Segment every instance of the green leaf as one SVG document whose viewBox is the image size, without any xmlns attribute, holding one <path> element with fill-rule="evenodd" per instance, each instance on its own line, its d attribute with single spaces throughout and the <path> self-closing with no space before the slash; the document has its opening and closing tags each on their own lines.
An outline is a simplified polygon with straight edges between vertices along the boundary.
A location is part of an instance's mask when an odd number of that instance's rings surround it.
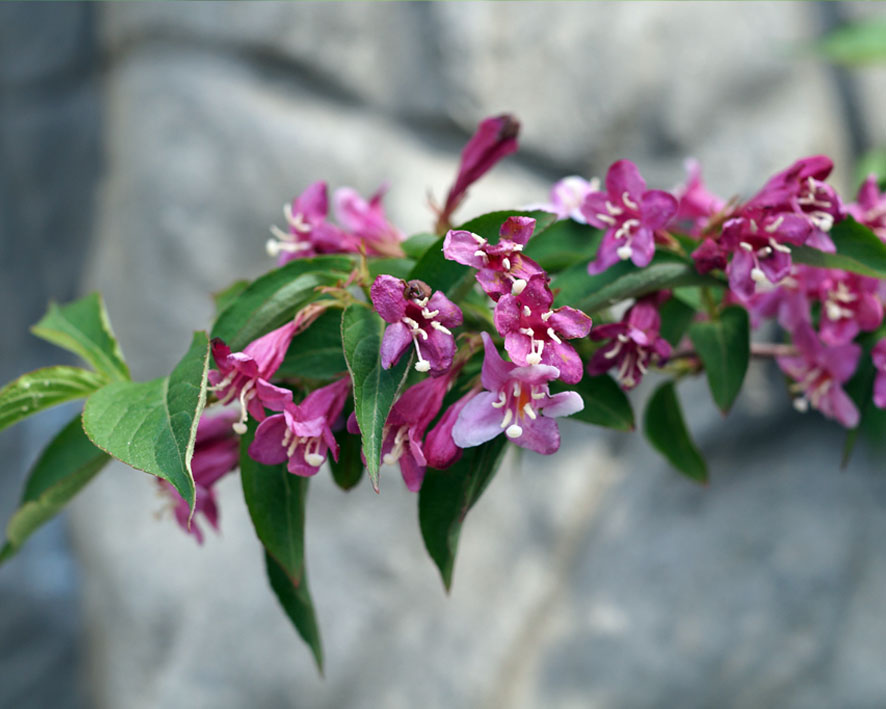
<svg viewBox="0 0 886 709">
<path fill-rule="evenodd" d="M 418 279 L 424 281 L 435 290 L 441 290 L 452 299 L 463 285 L 473 278 L 474 270 L 468 267 L 445 258 L 442 250 L 445 237 L 441 237 L 425 251 L 409 275 L 408 280 Z M 467 230 L 477 234 L 494 243 L 498 241 L 499 230 L 503 222 L 510 216 L 530 216 L 537 219 L 534 235 L 538 234 L 552 224 L 556 215 L 540 211 L 525 212 L 515 211 L 500 211 L 482 215 L 459 226 L 456 230 Z"/>
<path fill-rule="evenodd" d="M 524 249 L 524 253 L 538 263 L 541 267 L 550 272 L 557 272 L 568 268 L 580 261 L 586 265 L 595 255 L 602 239 L 602 232 L 592 227 L 566 219 L 557 222 L 532 237 Z"/>
<path fill-rule="evenodd" d="M 215 306 L 216 317 L 234 302 L 250 284 L 250 281 L 243 279 L 234 282 L 226 288 L 212 295 Z"/>
<path fill-rule="evenodd" d="M 417 260 L 434 244 L 438 241 L 439 237 L 435 234 L 429 233 L 421 233 L 411 236 L 402 243 L 401 246 L 406 257 Z"/>
<path fill-rule="evenodd" d="M 834 63 L 840 64 L 853 65 L 886 61 L 886 22 L 881 19 L 870 20 L 860 23 L 846 25 L 835 30 L 814 45 L 815 51 Z"/>
<path fill-rule="evenodd" d="M 107 383 L 107 378 L 102 374 L 81 368 L 66 366 L 54 366 L 37 370 L 21 376 L 0 390 L 0 430 L 40 411 L 65 402 L 86 397 Z"/>
<path fill-rule="evenodd" d="M 31 328 L 32 333 L 39 337 L 74 353 L 90 364 L 96 371 L 105 374 L 111 381 L 125 381 L 130 379 L 130 373 L 113 333 L 101 296 L 97 293 L 93 293 L 62 307 L 50 302 L 47 314 Z"/>
<path fill-rule="evenodd" d="M 398 364 L 387 370 L 382 369 L 380 358 L 380 349 L 385 323 L 374 311 L 362 305 L 350 305 L 342 314 L 341 331 L 345 357 L 352 380 L 353 386 L 356 418 L 360 428 L 367 470 L 374 489 L 378 492 L 378 482 L 384 424 L 396 397 L 408 374 L 412 357 L 403 355 Z"/>
<path fill-rule="evenodd" d="M 170 482 L 193 510 L 195 491 L 191 465 L 198 422 L 205 403 L 209 351 L 209 342 L 205 333 L 196 331 L 189 349 L 169 376 L 143 383 L 117 382 L 107 385 L 88 398 L 83 415 L 83 426 L 91 441 L 98 447 L 132 467 L 160 477 Z"/>
<path fill-rule="evenodd" d="M 329 461 L 333 479 L 340 488 L 347 491 L 355 487 L 362 477 L 364 467 L 361 456 L 361 440 L 360 436 L 348 433 L 345 429 L 336 433 L 335 437 L 340 447 L 338 462 L 330 456 Z"/>
<path fill-rule="evenodd" d="M 418 498 L 420 528 L 427 551 L 439 569 L 445 587 L 448 591 L 451 587 L 454 564 L 461 529 L 467 513 L 480 497 L 496 473 L 503 457 L 506 441 L 505 436 L 499 436 L 477 447 L 465 449 L 461 459 L 446 470 L 427 469 Z"/>
<path fill-rule="evenodd" d="M 660 334 L 672 347 L 677 347 L 685 334 L 696 312 L 695 308 L 691 307 L 676 297 L 671 297 L 659 307 L 659 314 L 661 319 Z"/>
<path fill-rule="evenodd" d="M 299 634 L 311 649 L 319 671 L 323 674 L 323 653 L 319 627 L 317 621 L 306 575 L 304 573 L 299 584 L 295 586 L 280 565 L 266 551 L 265 555 L 266 567 L 270 585 L 287 615 Z"/>
<path fill-rule="evenodd" d="M 698 482 L 706 483 L 708 479 L 707 465 L 691 439 L 685 424 L 679 402 L 676 395 L 674 382 L 670 381 L 659 386 L 648 403 L 644 416 L 644 433 L 652 445 L 679 471 L 688 477 Z"/>
<path fill-rule="evenodd" d="M 376 258 L 368 260 L 368 268 L 371 280 L 374 281 L 380 274 L 388 274 L 403 279 L 407 279 L 412 270 L 415 265 L 415 260 L 407 258 Z"/>
<path fill-rule="evenodd" d="M 855 222 L 850 216 L 832 227 L 830 235 L 836 247 L 836 253 L 826 253 L 807 246 L 791 246 L 794 262 L 824 268 L 836 268 L 878 278 L 886 278 L 886 245 L 868 228 Z"/>
<path fill-rule="evenodd" d="M 305 331 L 294 337 L 276 376 L 285 378 L 290 377 L 309 379 L 327 379 L 346 372 L 347 368 L 342 347 L 341 334 L 341 312 L 337 309 L 329 309 L 318 317 Z"/>
<path fill-rule="evenodd" d="M 94 446 L 84 434 L 79 413 L 46 447 L 29 474 L 19 508 L 8 522 L 6 533 L 6 542 L 0 553 L 0 562 L 12 556 L 35 530 L 58 513 L 66 503 L 94 477 L 109 460 L 109 456 Z"/>
<path fill-rule="evenodd" d="M 285 463 L 269 466 L 257 462 L 248 455 L 248 450 L 253 441 L 258 422 L 250 418 L 247 433 L 240 438 L 240 466 L 242 486 L 247 507 L 258 537 L 267 551 L 286 573 L 292 584 L 299 585 L 304 571 L 304 543 L 305 505 L 308 486 L 308 478 L 289 473 Z"/>
<path fill-rule="evenodd" d="M 635 427 L 634 414 L 629 399 L 619 385 L 609 375 L 595 376 L 585 375 L 579 383 L 570 386 L 559 381 L 551 383 L 551 390 L 555 393 L 566 391 L 575 391 L 580 394 L 584 402 L 584 409 L 568 417 L 582 422 L 606 427 L 621 431 L 633 431 Z"/>
<path fill-rule="evenodd" d="M 748 313 L 743 307 L 732 306 L 723 310 L 718 320 L 693 323 L 689 329 L 689 334 L 696 351 L 705 367 L 706 375 L 715 403 L 725 413 L 729 410 L 741 389 L 750 359 L 750 329 Z"/>
<path fill-rule="evenodd" d="M 587 274 L 587 264 L 578 264 L 566 270 L 552 280 L 551 287 L 556 294 L 555 306 L 568 305 L 590 313 L 629 298 L 634 298 L 663 289 L 692 285 L 720 285 L 713 276 L 698 274 L 693 264 L 667 252 L 658 252 L 647 267 L 639 269 L 630 262 L 624 261 L 614 265 L 602 273 L 594 276 Z"/>
<path fill-rule="evenodd" d="M 234 351 L 240 351 L 252 341 L 276 328 L 281 326 L 294 317 L 295 313 L 317 297 L 316 288 L 320 286 L 330 286 L 345 278 L 353 266 L 353 260 L 345 256 L 320 256 L 315 258 L 295 260 L 262 276 L 249 285 L 221 314 L 213 327 L 211 336 L 220 338 Z"/>
</svg>

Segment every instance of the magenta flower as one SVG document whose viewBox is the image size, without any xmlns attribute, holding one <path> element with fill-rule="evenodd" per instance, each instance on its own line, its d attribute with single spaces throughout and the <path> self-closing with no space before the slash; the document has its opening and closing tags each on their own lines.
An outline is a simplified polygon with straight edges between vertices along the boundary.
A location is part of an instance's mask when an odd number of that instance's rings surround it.
<svg viewBox="0 0 886 709">
<path fill-rule="evenodd" d="M 805 285 L 808 291 L 814 294 L 821 303 L 820 334 L 822 341 L 831 345 L 841 344 L 852 341 L 859 332 L 876 330 L 882 322 L 884 313 L 882 304 L 878 296 L 879 283 L 877 279 L 835 269 L 806 268 L 801 271 L 805 277 Z"/>
<path fill-rule="evenodd" d="M 520 124 L 514 117 L 508 114 L 503 114 L 499 116 L 486 118 L 479 124 L 476 132 L 463 149 L 457 177 L 449 192 L 439 220 L 440 225 L 446 224 L 451 214 L 458 206 L 464 197 L 468 188 L 481 177 L 499 161 L 517 150 L 517 136 L 519 132 Z"/>
<path fill-rule="evenodd" d="M 460 398 L 445 411 L 435 426 L 428 433 L 425 439 L 424 451 L 428 466 L 439 470 L 446 469 L 456 462 L 462 456 L 462 448 L 456 445 L 453 439 L 452 431 L 462 410 L 482 390 L 478 389 L 472 389 Z"/>
<path fill-rule="evenodd" d="M 501 225 L 499 242 L 494 245 L 488 244 L 487 240 L 471 232 L 450 230 L 444 239 L 443 254 L 448 259 L 478 269 L 476 277 L 484 291 L 495 301 L 505 294 L 520 294 L 532 276 L 544 274 L 544 270 L 533 260 L 523 255 L 522 251 L 532 234 L 536 223 L 536 219 L 514 216 L 509 218 Z"/>
<path fill-rule="evenodd" d="M 494 312 L 494 323 L 497 330 L 505 339 L 505 348 L 514 363 L 521 365 L 532 365 L 543 364 L 556 367 L 562 380 L 567 383 L 574 384 L 581 380 L 583 371 L 582 362 L 574 348 L 563 340 L 587 337 L 592 325 L 591 318 L 579 310 L 566 306 L 552 310 L 553 296 L 546 283 L 546 276 L 533 276 L 520 295 L 504 295 L 499 299 Z"/>
<path fill-rule="evenodd" d="M 550 193 L 550 202 L 542 204 L 528 206 L 526 210 L 537 209 L 554 213 L 558 220 L 571 219 L 579 223 L 584 224 L 588 223 L 580 210 L 586 196 L 591 193 L 599 190 L 599 181 L 596 177 L 590 181 L 575 175 L 563 178 L 554 184 Z"/>
<path fill-rule="evenodd" d="M 871 355 L 874 366 L 876 370 L 876 376 L 873 389 L 873 401 L 876 406 L 881 409 L 886 408 L 886 338 L 878 341 L 872 350 Z"/>
<path fill-rule="evenodd" d="M 776 357 L 778 365 L 794 382 L 789 388 L 794 396 L 794 407 L 804 413 L 810 406 L 828 417 L 836 420 L 847 428 L 854 428 L 859 422 L 859 412 L 851 399 L 841 387 L 854 373 L 862 349 L 853 343 L 825 347 L 809 324 L 802 324 L 793 332 L 793 342 L 798 351 L 798 355 Z"/>
<path fill-rule="evenodd" d="M 439 290 L 431 295 L 431 290 L 424 282 L 416 280 L 406 282 L 385 273 L 377 277 L 370 290 L 371 299 L 376 310 L 389 325 L 385 330 L 381 347 L 382 368 L 387 369 L 395 364 L 412 343 L 415 347 L 417 358 L 415 369 L 420 372 L 429 372 L 436 377 L 446 372 L 451 365 L 455 352 L 455 342 L 450 328 L 462 325 L 462 311 Z"/>
<path fill-rule="evenodd" d="M 452 437 L 455 444 L 461 448 L 477 446 L 504 432 L 507 437 L 517 445 L 542 454 L 552 454 L 558 450 L 560 443 L 559 429 L 553 418 L 570 415 L 582 409 L 584 405 L 580 395 L 575 392 L 564 392 L 551 396 L 548 384 L 559 376 L 557 368 L 545 365 L 520 366 L 502 360 L 490 337 L 485 331 L 482 335 L 485 351 L 481 380 L 486 390 L 471 398 L 462 409 L 452 430 Z"/>
<path fill-rule="evenodd" d="M 695 262 L 696 268 L 699 273 L 704 274 L 716 269 L 725 270 L 727 266 L 727 262 L 728 252 L 723 249 L 716 241 L 711 238 L 705 238 L 697 248 L 692 252 L 691 256 Z"/>
<path fill-rule="evenodd" d="M 288 226 L 288 232 L 283 231 L 274 225 L 271 229 L 273 236 L 267 243 L 267 252 L 273 257 L 277 257 L 279 266 L 298 258 L 312 257 L 321 253 L 343 253 L 359 251 L 359 239 L 327 221 L 328 208 L 327 187 L 325 182 L 320 181 L 310 185 L 303 193 L 284 206 L 284 212 Z"/>
<path fill-rule="evenodd" d="M 606 178 L 606 192 L 593 192 L 586 197 L 581 209 L 588 224 L 606 231 L 595 260 L 589 264 L 588 270 L 591 275 L 599 274 L 621 260 L 631 259 L 636 267 L 646 267 L 654 255 L 655 232 L 665 228 L 678 211 L 678 203 L 674 196 L 662 190 L 648 190 L 634 163 L 627 160 L 619 160 L 609 168 Z"/>
<path fill-rule="evenodd" d="M 886 192 L 880 193 L 877 175 L 871 174 L 864 181 L 859 190 L 856 203 L 847 205 L 847 210 L 857 222 L 870 228 L 881 240 L 886 241 Z"/>
<path fill-rule="evenodd" d="M 589 335 L 593 340 L 610 340 L 610 342 L 596 351 L 587 365 L 588 373 L 593 376 L 598 376 L 616 366 L 616 377 L 623 389 L 628 390 L 638 385 L 653 360 L 658 365 L 663 364 L 671 354 L 671 346 L 659 333 L 661 323 L 655 296 L 638 300 L 629 310 L 621 322 L 601 325 L 594 328 Z"/>
<path fill-rule="evenodd" d="M 280 366 L 292 339 L 297 325 L 295 320 L 259 338 L 248 345 L 243 352 L 233 353 L 219 337 L 212 340 L 212 354 L 218 369 L 209 371 L 208 376 L 211 391 L 215 391 L 220 403 L 227 404 L 237 399 L 240 407 L 240 417 L 233 425 L 234 431 L 241 435 L 245 433 L 247 414 L 260 421 L 265 418 L 265 407 L 281 410 L 284 402 L 291 401 L 292 393 L 288 390 L 272 385 L 269 380 Z"/>
<path fill-rule="evenodd" d="M 368 254 L 392 257 L 402 257 L 403 253 L 400 244 L 406 236 L 388 221 L 381 201 L 388 186 L 384 185 L 367 201 L 350 187 L 343 187 L 336 190 L 334 196 L 335 213 L 337 221 L 349 232 L 365 244 Z"/>
<path fill-rule="evenodd" d="M 742 301 L 748 300 L 754 293 L 758 283 L 767 282 L 776 284 L 790 273 L 792 264 L 790 244 L 804 244 L 810 236 L 812 227 L 805 217 L 792 213 L 771 214 L 762 209 L 742 209 L 741 215 L 728 220 L 724 225 L 720 247 L 733 253 L 733 257 L 726 270 L 730 288 Z"/>
<path fill-rule="evenodd" d="M 203 415 L 198 424 L 194 450 L 191 466 L 195 484 L 195 503 L 194 514 L 189 527 L 190 510 L 188 505 L 171 484 L 160 478 L 156 478 L 163 493 L 169 497 L 173 504 L 173 513 L 180 527 L 194 536 L 199 544 L 203 543 L 203 534 L 197 522 L 199 516 L 204 517 L 213 528 L 218 529 L 218 510 L 213 488 L 217 481 L 239 465 L 239 441 L 232 433 L 231 426 L 237 418 L 236 412 L 227 411 L 216 416 Z"/>
<path fill-rule="evenodd" d="M 746 307 L 751 318 L 752 328 L 758 328 L 764 318 L 777 318 L 778 323 L 785 329 L 792 332 L 803 323 L 811 323 L 810 305 L 804 272 L 807 267 L 800 265 L 794 265 L 790 275 L 781 280 L 778 286 L 763 289 L 754 293 L 749 300 L 742 301 L 732 296 L 730 300 Z"/>
<path fill-rule="evenodd" d="M 691 225 L 690 232 L 693 236 L 698 236 L 708 224 L 710 218 L 722 211 L 726 205 L 725 201 L 709 192 L 702 180 L 700 163 L 694 159 L 688 159 L 685 164 L 688 174 L 687 183 L 676 191 L 675 195 L 678 201 L 678 209 L 674 219 L 680 222 L 687 222 Z"/>
<path fill-rule="evenodd" d="M 332 426 L 341 415 L 350 387 L 350 380 L 345 378 L 331 384 L 315 390 L 308 395 L 301 404 L 296 405 L 290 401 L 283 404 L 283 413 L 270 416 L 260 423 L 248 451 L 250 457 L 260 463 L 267 465 L 277 465 L 288 460 L 287 469 L 290 473 L 302 476 L 315 476 L 331 450 L 334 459 L 338 460 L 339 448 L 331 430 Z"/>
</svg>

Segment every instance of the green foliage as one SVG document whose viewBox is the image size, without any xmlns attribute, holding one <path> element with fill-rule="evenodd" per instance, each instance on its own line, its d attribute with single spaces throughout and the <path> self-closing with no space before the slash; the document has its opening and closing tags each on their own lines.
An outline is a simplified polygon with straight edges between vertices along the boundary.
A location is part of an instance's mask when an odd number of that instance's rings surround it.
<svg viewBox="0 0 886 709">
<path fill-rule="evenodd" d="M 815 51 L 830 61 L 838 64 L 853 65 L 882 62 L 886 62 L 886 22 L 881 18 L 860 23 L 845 25 L 830 33 L 815 45 Z"/>
<path fill-rule="evenodd" d="M 583 261 L 585 264 L 594 258 L 602 238 L 602 232 L 592 227 L 566 219 L 554 223 L 532 237 L 523 252 L 538 263 L 541 267 L 550 272 L 558 272 L 570 267 L 577 262 Z"/>
<path fill-rule="evenodd" d="M 128 382 L 112 382 L 89 397 L 83 413 L 83 427 L 94 445 L 134 468 L 156 475 L 170 482 L 193 510 L 195 498 L 195 488 L 190 465 L 195 443 L 197 425 L 205 403 L 209 352 L 209 342 L 205 333 L 196 331 L 189 349 L 169 376 L 142 383 Z"/>
<path fill-rule="evenodd" d="M 345 279 L 353 266 L 353 260 L 346 256 L 320 256 L 315 258 L 295 260 L 258 278 L 242 291 L 221 313 L 213 326 L 211 336 L 220 338 L 234 351 L 240 351 L 252 341 L 291 320 L 297 311 L 316 298 L 316 288 L 323 286 L 331 286 Z"/>
<path fill-rule="evenodd" d="M 748 367 L 750 356 L 750 327 L 748 313 L 743 307 L 731 306 L 722 311 L 717 320 L 693 323 L 689 329 L 689 335 L 696 350 L 704 365 L 707 378 L 715 403 L 725 413 L 729 410 L 740 391 Z"/>
<path fill-rule="evenodd" d="M 35 413 L 65 402 L 86 397 L 107 383 L 106 375 L 80 368 L 67 366 L 54 366 L 37 370 L 21 376 L 0 390 L 0 431 L 5 428 Z"/>
<path fill-rule="evenodd" d="M 824 268 L 835 268 L 881 279 L 886 278 L 886 245 L 868 228 L 847 217 L 832 228 L 830 235 L 836 247 L 836 253 L 826 253 L 807 246 L 792 246 L 793 262 Z"/>
<path fill-rule="evenodd" d="M 215 308 L 216 318 L 220 314 L 236 300 L 250 284 L 250 281 L 243 279 L 236 281 L 226 288 L 212 295 Z"/>
<path fill-rule="evenodd" d="M 428 468 L 418 497 L 420 527 L 426 548 L 439 570 L 446 590 L 451 588 L 453 570 L 460 532 L 467 513 L 481 496 L 499 468 L 505 449 L 505 436 L 499 436 L 484 444 L 464 450 L 462 458 L 449 468 L 441 471 Z"/>
<path fill-rule="evenodd" d="M 40 321 L 31 328 L 32 333 L 39 337 L 76 354 L 111 381 L 125 381 L 130 379 L 130 374 L 112 330 L 101 296 L 96 292 L 64 306 L 51 303 L 47 313 Z"/>
<path fill-rule="evenodd" d="M 552 392 L 575 391 L 580 394 L 584 402 L 584 408 L 568 418 L 621 431 L 633 431 L 635 427 L 634 414 L 629 400 L 619 385 L 609 376 L 604 374 L 596 377 L 585 375 L 579 383 L 574 385 L 567 385 L 560 381 L 553 382 L 550 387 Z"/>
<path fill-rule="evenodd" d="M 266 552 L 265 556 L 266 568 L 270 585 L 286 614 L 299 634 L 308 645 L 311 650 L 319 671 L 323 673 L 323 653 L 320 632 L 306 576 L 303 572 L 300 582 L 296 586 L 271 555 Z"/>
<path fill-rule="evenodd" d="M 347 372 L 342 345 L 341 334 L 341 312 L 337 309 L 329 309 L 318 317 L 306 330 L 293 338 L 285 358 L 277 372 L 277 376 L 285 378 L 328 379 Z"/>
<path fill-rule="evenodd" d="M 361 436 L 348 433 L 345 429 L 336 433 L 335 437 L 340 447 L 338 462 L 330 456 L 329 461 L 333 479 L 340 488 L 347 491 L 355 487 L 361 480 L 364 468 L 361 456 Z"/>
<path fill-rule="evenodd" d="M 708 479 L 707 466 L 699 451 L 690 438 L 676 394 L 674 382 L 670 381 L 659 386 L 649 401 L 644 416 L 644 433 L 652 445 L 679 471 L 694 481 L 706 483 Z"/>
<path fill-rule="evenodd" d="M 412 357 L 404 355 L 397 364 L 387 371 L 381 368 L 380 349 L 385 323 L 374 311 L 362 305 L 350 305 L 342 314 L 341 330 L 345 357 L 352 380 L 356 418 L 361 430 L 366 467 L 374 489 L 378 492 L 378 482 L 384 426 L 393 403 L 409 372 Z"/>
<path fill-rule="evenodd" d="M 686 333 L 693 319 L 698 308 L 691 307 L 676 297 L 671 297 L 659 307 L 659 314 L 661 319 L 660 334 L 673 348 L 677 347 Z"/>
<path fill-rule="evenodd" d="M 404 253 L 407 258 L 418 260 L 432 245 L 436 244 L 439 238 L 438 235 L 430 233 L 421 233 L 408 237 L 401 245 Z"/>
<path fill-rule="evenodd" d="M 47 446 L 29 473 L 20 505 L 8 523 L 6 530 L 6 542 L 0 552 L 0 562 L 12 556 L 32 533 L 61 510 L 63 506 L 95 476 L 109 460 L 109 456 L 94 446 L 85 435 L 81 425 L 81 418 L 79 413 Z"/>
</svg>

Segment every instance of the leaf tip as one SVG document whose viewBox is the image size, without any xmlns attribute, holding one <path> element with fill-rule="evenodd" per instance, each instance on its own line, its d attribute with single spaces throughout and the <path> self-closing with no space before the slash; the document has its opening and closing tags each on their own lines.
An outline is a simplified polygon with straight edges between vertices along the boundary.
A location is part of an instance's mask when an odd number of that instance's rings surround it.
<svg viewBox="0 0 886 709">
<path fill-rule="evenodd" d="M 13 556 L 14 550 L 10 542 L 6 542 L 0 550 L 0 564 L 2 564 Z"/>
</svg>

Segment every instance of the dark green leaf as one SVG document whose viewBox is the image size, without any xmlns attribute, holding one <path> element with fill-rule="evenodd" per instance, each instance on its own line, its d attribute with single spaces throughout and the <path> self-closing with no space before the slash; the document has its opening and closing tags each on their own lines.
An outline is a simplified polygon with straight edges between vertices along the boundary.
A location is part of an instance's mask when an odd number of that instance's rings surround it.
<svg viewBox="0 0 886 709">
<path fill-rule="evenodd" d="M 672 347 L 677 347 L 685 334 L 697 310 L 675 297 L 671 297 L 659 307 L 659 314 L 661 319 L 660 334 Z"/>
<path fill-rule="evenodd" d="M 424 542 L 429 554 L 439 569 L 445 588 L 450 590 L 458 542 L 463 522 L 470 508 L 475 504 L 494 476 L 501 462 L 505 449 L 505 436 L 498 437 L 478 447 L 465 449 L 462 458 L 446 470 L 441 471 L 428 468 L 419 493 L 419 521 Z"/>
<path fill-rule="evenodd" d="M 205 403 L 209 350 L 209 342 L 205 333 L 196 331 L 189 349 L 169 376 L 143 383 L 117 382 L 107 385 L 88 398 L 84 411 L 82 424 L 88 436 L 95 445 L 134 468 L 156 475 L 170 482 L 193 510 L 195 491 L 191 465 L 198 422 Z"/>
<path fill-rule="evenodd" d="M 20 505 L 8 523 L 6 531 L 7 540 L 0 554 L 0 562 L 13 555 L 35 530 L 58 513 L 64 505 L 94 477 L 109 460 L 108 456 L 92 444 L 83 432 L 79 413 L 47 446 L 29 474 Z"/>
<path fill-rule="evenodd" d="M 250 284 L 250 281 L 244 279 L 236 281 L 225 289 L 213 294 L 213 299 L 215 306 L 216 318 L 239 297 Z"/>
<path fill-rule="evenodd" d="M 676 469 L 695 481 L 705 483 L 708 479 L 707 465 L 691 439 L 685 424 L 679 402 L 676 395 L 674 382 L 670 381 L 659 386 L 648 403 L 644 416 L 644 433 L 650 442 Z"/>
<path fill-rule="evenodd" d="M 255 339 L 286 323 L 300 309 L 317 298 L 316 288 L 320 286 L 330 286 L 345 278 L 353 266 L 352 258 L 344 256 L 320 256 L 315 258 L 295 260 L 262 276 L 249 285 L 220 315 L 212 329 L 212 337 L 221 338 L 234 351 L 239 351 Z"/>
<path fill-rule="evenodd" d="M 557 222 L 532 237 L 523 252 L 542 266 L 546 271 L 557 272 L 570 267 L 579 262 L 586 264 L 595 256 L 602 238 L 602 232 L 592 227 L 566 219 Z"/>
<path fill-rule="evenodd" d="M 130 379 L 130 374 L 112 330 L 101 296 L 96 292 L 64 306 L 50 303 L 47 314 L 31 328 L 31 332 L 39 337 L 76 354 L 95 368 L 96 371 L 106 375 L 111 381 L 125 381 Z"/>
<path fill-rule="evenodd" d="M 600 274 L 591 277 L 587 272 L 587 264 L 578 264 L 568 269 L 552 280 L 551 287 L 556 294 L 555 306 L 568 305 L 590 313 L 629 298 L 635 298 L 659 290 L 690 285 L 718 285 L 719 281 L 712 277 L 698 274 L 691 263 L 667 252 L 658 252 L 647 267 L 639 269 L 629 262 L 619 262 Z"/>
<path fill-rule="evenodd" d="M 271 466 L 258 463 L 248 455 L 248 449 L 254 438 L 258 423 L 250 418 L 247 433 L 241 437 L 240 452 L 240 472 L 245 501 L 257 535 L 267 551 L 285 571 L 293 584 L 298 585 L 304 572 L 304 540 L 305 506 L 308 483 L 308 478 L 289 473 L 285 463 Z"/>
<path fill-rule="evenodd" d="M 411 356 L 403 355 L 398 364 L 387 370 L 382 369 L 380 358 L 380 349 L 385 323 L 374 311 L 362 305 L 351 305 L 343 312 L 341 328 L 345 357 L 352 380 L 353 386 L 356 418 L 360 427 L 367 470 L 374 489 L 378 492 L 378 481 L 384 426 L 389 412 L 410 368 Z"/>
<path fill-rule="evenodd" d="M 434 244 L 438 241 L 439 237 L 431 233 L 420 233 L 411 236 L 402 243 L 401 246 L 406 257 L 417 260 Z"/>
<path fill-rule="evenodd" d="M 744 307 L 732 306 L 723 310 L 718 320 L 691 323 L 689 334 L 696 351 L 705 367 L 706 375 L 715 403 L 724 413 L 728 411 L 741 389 L 750 359 L 750 328 L 748 314 Z"/>
<path fill-rule="evenodd" d="M 0 430 L 38 412 L 64 402 L 86 397 L 107 383 L 105 375 L 81 368 L 65 366 L 55 366 L 37 370 L 21 376 L 0 390 Z"/>
<path fill-rule="evenodd" d="M 373 282 L 380 274 L 387 274 L 392 275 L 398 278 L 407 279 L 415 265 L 415 260 L 407 258 L 377 258 L 368 260 L 368 265 L 370 278 Z"/>
<path fill-rule="evenodd" d="M 551 388 L 552 392 L 575 391 L 580 394 L 584 402 L 584 408 L 569 417 L 583 422 L 606 427 L 621 431 L 632 431 L 635 427 L 634 414 L 629 400 L 619 385 L 609 375 L 595 376 L 585 375 L 580 382 L 574 385 L 566 385 L 559 381 L 552 383 Z"/>
<path fill-rule="evenodd" d="M 293 338 L 284 360 L 277 372 L 278 377 L 293 377 L 309 379 L 327 379 L 346 372 L 347 368 L 342 347 L 341 334 L 341 312 L 337 309 L 329 309 L 321 315 L 303 332 Z"/>
<path fill-rule="evenodd" d="M 304 573 L 298 586 L 292 584 L 291 580 L 270 554 L 265 553 L 266 567 L 270 585 L 287 615 L 299 634 L 311 649 L 318 668 L 322 675 L 323 669 L 323 654 L 320 633 L 306 576 Z"/>
<path fill-rule="evenodd" d="M 830 235 L 837 249 L 836 253 L 826 253 L 807 246 L 792 246 L 793 262 L 824 268 L 836 268 L 878 278 L 886 278 L 886 245 L 868 228 L 855 222 L 850 216 L 833 226 Z"/>
<path fill-rule="evenodd" d="M 539 210 L 526 211 L 512 210 L 502 210 L 481 215 L 470 220 L 457 227 L 456 230 L 465 230 L 477 234 L 492 243 L 497 243 L 499 239 L 499 233 L 502 225 L 510 216 L 519 216 L 535 218 L 536 224 L 530 242 L 555 223 L 557 216 L 550 212 Z"/>
<path fill-rule="evenodd" d="M 334 434 L 340 446 L 339 460 L 335 461 L 330 455 L 329 461 L 333 478 L 338 486 L 344 490 L 349 490 L 355 487 L 362 477 L 364 467 L 361 456 L 361 438 L 357 435 L 350 434 L 345 429 Z"/>
</svg>

